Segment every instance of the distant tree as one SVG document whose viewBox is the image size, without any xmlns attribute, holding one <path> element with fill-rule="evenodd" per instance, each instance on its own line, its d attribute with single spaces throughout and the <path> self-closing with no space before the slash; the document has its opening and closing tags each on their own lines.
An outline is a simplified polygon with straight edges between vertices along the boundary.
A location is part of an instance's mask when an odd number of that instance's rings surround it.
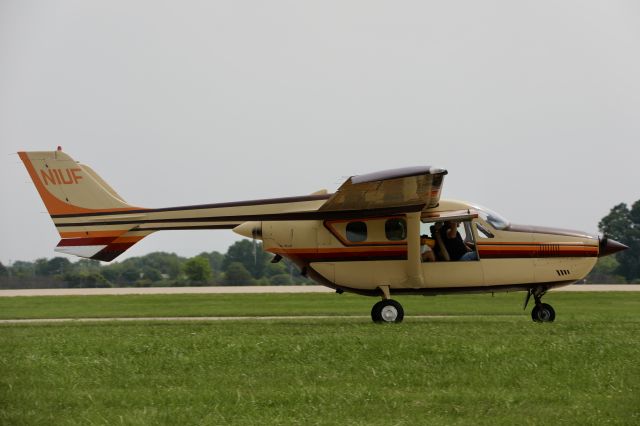
<svg viewBox="0 0 640 426">
<path fill-rule="evenodd" d="M 633 228 L 630 216 L 630 211 L 624 202 L 613 207 L 607 216 L 601 219 L 598 226 L 601 231 L 612 238 L 621 242 L 626 239 L 628 231 Z"/>
<path fill-rule="evenodd" d="M 111 287 L 111 285 L 101 274 L 97 273 L 68 273 L 63 276 L 63 280 L 68 284 L 70 288 L 102 288 Z"/>
<path fill-rule="evenodd" d="M 114 264 L 109 264 L 102 266 L 100 271 L 103 276 L 109 281 L 113 283 L 120 283 L 120 274 L 123 269 L 121 263 L 112 263 Z"/>
<path fill-rule="evenodd" d="M 150 281 L 148 282 L 153 283 L 158 282 L 162 280 L 162 275 L 158 270 L 154 268 L 149 266 L 145 266 L 142 270 L 142 275 L 144 279 Z"/>
<path fill-rule="evenodd" d="M 59 257 L 55 257 L 49 260 L 43 258 L 35 260 L 35 274 L 39 276 L 47 276 L 62 275 L 71 269 L 71 262 L 67 258 Z"/>
<path fill-rule="evenodd" d="M 181 274 L 183 259 L 174 253 L 158 252 L 153 252 L 138 259 L 140 268 L 148 267 L 155 269 L 166 276 L 171 279 L 176 279 Z"/>
<path fill-rule="evenodd" d="M 609 214 L 602 219 L 599 224 L 599 229 L 606 235 L 628 246 L 629 250 L 616 253 L 616 259 L 619 264 L 615 271 L 616 273 L 625 277 L 630 282 L 640 278 L 640 199 L 634 203 L 630 209 L 623 203 L 617 205 L 612 208 Z"/>
<path fill-rule="evenodd" d="M 279 274 L 270 277 L 270 283 L 273 285 L 290 285 L 292 284 L 292 280 L 290 275 L 288 274 Z"/>
<path fill-rule="evenodd" d="M 121 282 L 126 283 L 124 284 L 130 285 L 134 284 L 137 280 L 141 278 L 141 271 L 136 267 L 132 264 L 127 264 L 129 265 L 124 265 L 119 277 Z"/>
<path fill-rule="evenodd" d="M 197 284 L 202 285 L 208 283 L 212 277 L 212 271 L 209 262 L 208 258 L 201 256 L 196 256 L 186 261 L 184 265 L 183 269 L 188 281 L 192 284 Z"/>
<path fill-rule="evenodd" d="M 281 261 L 277 263 L 268 263 L 265 268 L 265 273 L 264 275 L 268 277 L 272 277 L 276 275 L 285 274 L 289 274 L 288 266 L 285 261 Z"/>
<path fill-rule="evenodd" d="M 615 256 L 606 256 L 598 258 L 598 259 L 596 264 L 585 280 L 586 283 L 601 284 L 619 284 L 626 283 L 626 279 L 617 273 L 617 270 L 619 266 L 619 262 L 617 261 Z"/>
<path fill-rule="evenodd" d="M 30 262 L 22 261 L 15 261 L 10 268 L 10 272 L 12 276 L 20 278 L 27 278 L 35 276 L 35 268 L 34 263 Z"/>
<path fill-rule="evenodd" d="M 102 266 L 100 261 L 89 259 L 81 259 L 71 264 L 71 271 L 81 273 L 88 273 L 92 272 L 97 273 L 101 271 Z"/>
<path fill-rule="evenodd" d="M 250 285 L 254 283 L 254 280 L 250 272 L 246 269 L 242 263 L 238 262 L 232 262 L 227 268 L 225 274 L 224 285 Z"/>
<path fill-rule="evenodd" d="M 213 251 L 208 253 L 204 252 L 198 255 L 207 259 L 208 259 L 212 272 L 212 277 L 214 282 L 220 281 L 220 274 L 223 269 L 223 264 L 225 256 L 217 251 Z"/>
<path fill-rule="evenodd" d="M 8 276 L 8 270 L 0 261 L 0 277 Z"/>
<path fill-rule="evenodd" d="M 264 275 L 267 263 L 272 259 L 272 255 L 263 251 L 261 242 L 244 239 L 234 243 L 229 247 L 224 259 L 223 268 L 227 272 L 230 265 L 236 262 L 240 263 L 249 271 L 253 278 L 260 278 Z"/>
</svg>

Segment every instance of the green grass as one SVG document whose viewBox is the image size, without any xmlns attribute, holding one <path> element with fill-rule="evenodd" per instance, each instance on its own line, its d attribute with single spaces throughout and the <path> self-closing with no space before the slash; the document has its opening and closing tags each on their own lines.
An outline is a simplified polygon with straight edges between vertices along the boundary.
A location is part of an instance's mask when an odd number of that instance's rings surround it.
<svg viewBox="0 0 640 426">
<path fill-rule="evenodd" d="M 349 294 L 324 294 L 204 294 L 158 295 L 28 297 L 0 297 L 0 319 L 45 318 L 180 316 L 184 317 L 213 316 L 352 315 L 369 315 L 371 307 L 379 299 Z M 403 304 L 407 316 L 416 315 L 514 315 L 528 318 L 531 307 L 531 303 L 525 313 L 522 309 L 525 292 L 472 295 L 452 295 L 431 297 L 417 296 L 402 296 L 395 298 Z M 572 293 L 550 293 L 544 297 L 544 301 L 552 304 L 557 311 L 558 321 L 571 320 L 585 316 L 589 318 L 605 318 L 611 316 L 618 318 L 636 318 L 640 310 L 640 293 Z"/>
<path fill-rule="evenodd" d="M 640 295 L 633 293 L 558 293 L 545 296 L 559 314 L 554 324 L 536 324 L 521 310 L 522 294 L 399 298 L 409 315 L 401 325 L 374 325 L 367 318 L 210 322 L 79 323 L 0 325 L 0 425 L 42 424 L 79 425 L 96 424 L 349 424 L 449 425 L 578 424 L 640 424 Z M 0 311 L 4 318 L 135 315 L 245 315 L 318 314 L 367 315 L 375 299 L 346 295 L 224 295 L 13 298 L 0 300 Z M 471 315 L 440 318 L 411 318 L 411 314 L 444 314 Z"/>
</svg>

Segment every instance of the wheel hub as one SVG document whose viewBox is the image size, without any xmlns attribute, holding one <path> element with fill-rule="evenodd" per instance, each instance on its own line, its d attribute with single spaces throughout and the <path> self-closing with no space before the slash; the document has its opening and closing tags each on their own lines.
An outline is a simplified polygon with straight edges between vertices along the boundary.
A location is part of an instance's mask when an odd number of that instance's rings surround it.
<svg viewBox="0 0 640 426">
<path fill-rule="evenodd" d="M 397 309 L 393 306 L 384 306 L 381 312 L 382 319 L 387 322 L 391 322 L 395 321 L 398 315 L 398 313 Z"/>
<path fill-rule="evenodd" d="M 551 314 L 548 309 L 543 308 L 539 310 L 538 317 L 541 321 L 549 321 Z"/>
</svg>

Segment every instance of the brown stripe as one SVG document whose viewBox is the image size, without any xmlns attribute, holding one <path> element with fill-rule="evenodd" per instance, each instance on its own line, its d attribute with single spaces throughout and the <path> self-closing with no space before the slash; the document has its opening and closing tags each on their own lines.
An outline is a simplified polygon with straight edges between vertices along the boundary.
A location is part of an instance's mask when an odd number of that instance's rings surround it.
<svg viewBox="0 0 640 426">
<path fill-rule="evenodd" d="M 231 224 L 229 225 L 212 225 L 190 226 L 187 225 L 183 226 L 179 226 L 157 227 L 149 227 L 141 228 L 140 231 L 150 231 L 173 230 L 226 230 L 235 228 L 239 224 Z"/>
<path fill-rule="evenodd" d="M 314 249 L 310 248 L 302 249 L 282 249 L 280 248 L 268 250 L 269 252 L 308 263 L 315 262 L 365 261 L 392 260 L 407 260 L 407 252 L 406 248 L 389 247 L 360 247 L 358 248 L 332 249 Z"/>
<path fill-rule="evenodd" d="M 123 230 L 107 231 L 83 231 L 61 232 L 60 234 L 63 239 L 74 238 L 104 237 L 116 237 L 126 233 L 128 229 Z"/>
<path fill-rule="evenodd" d="M 58 243 L 57 247 L 83 246 L 98 245 L 107 245 L 113 241 L 118 237 L 90 237 L 88 238 L 71 238 L 63 239 Z"/>
<path fill-rule="evenodd" d="M 95 222 L 55 223 L 56 227 L 99 226 L 130 224 L 163 223 L 187 223 L 216 222 L 243 222 L 256 220 L 261 221 L 311 220 L 363 218 L 392 215 L 411 212 L 416 212 L 422 210 L 424 204 L 400 207 L 362 210 L 332 211 L 314 211 L 283 213 L 227 216 L 222 216 L 191 218 L 160 219 L 122 220 L 115 220 L 100 222 Z"/>
<path fill-rule="evenodd" d="M 112 243 L 98 253 L 91 257 L 91 259 L 105 261 L 110 262 L 136 243 Z"/>
<path fill-rule="evenodd" d="M 52 215 L 52 218 L 68 218 L 73 217 L 96 216 L 115 214 L 126 214 L 149 213 L 190 210 L 195 210 L 217 208 L 249 206 L 289 203 L 310 201 L 323 200 L 330 198 L 332 194 L 322 194 L 320 195 L 298 196 L 268 199 L 248 200 L 244 201 L 220 203 L 196 205 L 182 206 L 153 209 L 134 209 L 122 211 L 103 212 L 80 214 L 66 214 Z"/>
</svg>

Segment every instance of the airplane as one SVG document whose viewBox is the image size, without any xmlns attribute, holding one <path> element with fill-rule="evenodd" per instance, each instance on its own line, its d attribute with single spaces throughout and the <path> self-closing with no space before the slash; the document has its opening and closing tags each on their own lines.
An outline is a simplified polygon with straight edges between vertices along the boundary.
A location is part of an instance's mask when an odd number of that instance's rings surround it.
<svg viewBox="0 0 640 426">
<path fill-rule="evenodd" d="M 55 252 L 110 262 L 145 237 L 157 231 L 178 230 L 229 229 L 240 235 L 262 241 L 263 249 L 274 255 L 272 263 L 287 258 L 298 266 L 302 274 L 339 293 L 348 292 L 382 298 L 371 308 L 372 321 L 380 323 L 400 323 L 404 317 L 404 308 L 391 296 L 407 294 L 427 295 L 511 291 L 526 291 L 524 310 L 532 296 L 535 303 L 530 315 L 534 322 L 553 322 L 556 310 L 541 299 L 548 290 L 580 281 L 590 272 L 599 258 L 629 248 L 612 239 L 578 231 L 513 224 L 498 214 L 477 204 L 440 198 L 446 170 L 428 165 L 382 171 L 349 177 L 333 194 L 323 190 L 302 196 L 149 209 L 130 205 L 90 167 L 75 161 L 59 147 L 55 151 L 18 152 L 61 237 Z"/>
</svg>

